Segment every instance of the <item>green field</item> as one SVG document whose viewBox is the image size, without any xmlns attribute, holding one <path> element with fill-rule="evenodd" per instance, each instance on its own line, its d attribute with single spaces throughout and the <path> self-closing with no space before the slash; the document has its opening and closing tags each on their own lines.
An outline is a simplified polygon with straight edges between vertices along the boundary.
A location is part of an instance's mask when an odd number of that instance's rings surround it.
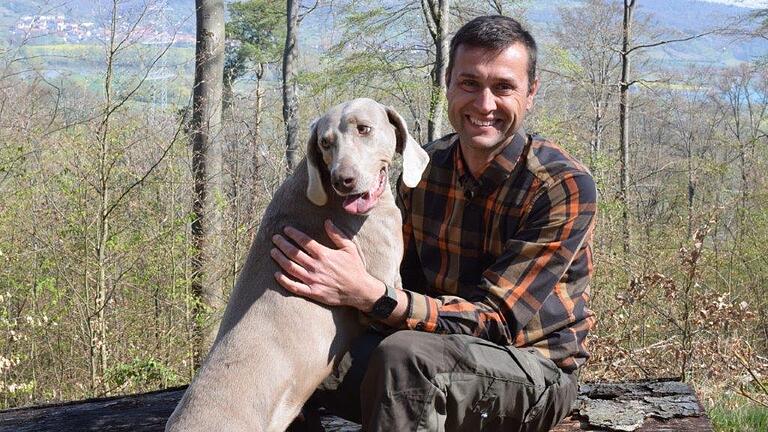
<svg viewBox="0 0 768 432">
<path fill-rule="evenodd" d="M 140 45 L 136 44 L 117 52 L 113 61 L 113 86 L 117 92 L 129 91 L 136 87 L 141 80 L 146 79 L 135 96 L 135 100 L 150 103 L 156 100 L 161 89 L 165 100 L 175 102 L 187 99 L 192 85 L 191 80 L 194 75 L 194 46 L 173 46 L 164 51 L 166 47 L 158 45 Z M 69 90 L 89 92 L 97 94 L 103 91 L 107 67 L 107 51 L 105 45 L 95 44 L 59 44 L 30 45 L 24 46 L 14 53 L 18 64 L 30 77 L 40 75 L 53 84 Z"/>
</svg>

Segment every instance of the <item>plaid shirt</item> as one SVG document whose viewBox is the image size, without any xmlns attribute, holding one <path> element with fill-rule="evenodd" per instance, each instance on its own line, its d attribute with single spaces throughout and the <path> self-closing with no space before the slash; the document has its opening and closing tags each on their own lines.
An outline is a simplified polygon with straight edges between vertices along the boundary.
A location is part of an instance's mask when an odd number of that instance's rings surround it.
<svg viewBox="0 0 768 432">
<path fill-rule="evenodd" d="M 458 135 L 452 134 L 425 146 L 431 160 L 418 186 L 412 190 L 400 184 L 397 202 L 403 212 L 405 254 L 401 269 L 403 287 L 411 298 L 404 328 L 439 333 L 458 333 L 474 335 L 499 344 L 534 349 L 566 371 L 573 371 L 583 364 L 589 355 L 584 339 L 594 323 L 594 315 L 587 306 L 592 265 L 591 242 L 596 210 L 596 188 L 589 171 L 559 147 L 548 141 L 518 133 L 476 180 L 466 169 L 458 144 Z"/>
</svg>

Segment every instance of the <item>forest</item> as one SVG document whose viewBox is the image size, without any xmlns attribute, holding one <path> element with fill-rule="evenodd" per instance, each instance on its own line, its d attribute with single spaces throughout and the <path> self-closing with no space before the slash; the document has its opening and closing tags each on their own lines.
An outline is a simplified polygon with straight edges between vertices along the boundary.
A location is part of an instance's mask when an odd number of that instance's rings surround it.
<svg viewBox="0 0 768 432">
<path fill-rule="evenodd" d="M 335 104 L 355 97 L 369 97 L 394 107 L 405 117 L 415 138 L 423 144 L 450 132 L 444 98 L 448 40 L 463 23 L 481 14 L 504 14 L 529 22 L 529 2 L 506 0 L 372 2 L 367 0 L 196 0 L 197 11 L 169 26 L 170 40 L 153 38 L 145 29 L 156 26 L 162 0 L 100 0 L 98 42 L 74 45 L 29 32 L 0 40 L 0 335 L 0 409 L 43 403 L 149 391 L 188 383 L 205 353 L 264 210 L 279 185 L 303 157 L 310 121 Z M 590 168 L 600 191 L 590 302 L 598 320 L 588 342 L 592 355 L 581 376 L 582 381 L 676 377 L 692 384 L 718 431 L 768 430 L 768 188 L 768 50 L 741 61 L 685 62 L 659 52 L 705 46 L 712 40 L 768 46 L 768 6 L 706 24 L 694 33 L 667 28 L 642 8 L 644 0 L 585 0 L 552 7 L 553 21 L 532 28 L 540 47 L 538 74 L 542 84 L 525 130 L 553 139 Z M 196 19 L 197 45 L 172 40 Z M 56 14 L 53 5 L 41 13 Z"/>
</svg>

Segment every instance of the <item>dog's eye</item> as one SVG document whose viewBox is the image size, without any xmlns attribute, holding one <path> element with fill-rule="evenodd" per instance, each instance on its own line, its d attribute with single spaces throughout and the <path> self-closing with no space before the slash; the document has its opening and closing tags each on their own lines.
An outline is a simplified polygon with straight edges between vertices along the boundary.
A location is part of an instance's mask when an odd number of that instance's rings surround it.
<svg viewBox="0 0 768 432">
<path fill-rule="evenodd" d="M 324 150 L 328 150 L 330 148 L 330 144 L 328 140 L 324 138 L 319 139 L 319 143 L 320 147 Z"/>
<path fill-rule="evenodd" d="M 368 135 L 371 131 L 371 127 L 366 125 L 357 125 L 357 130 L 360 135 Z"/>
</svg>

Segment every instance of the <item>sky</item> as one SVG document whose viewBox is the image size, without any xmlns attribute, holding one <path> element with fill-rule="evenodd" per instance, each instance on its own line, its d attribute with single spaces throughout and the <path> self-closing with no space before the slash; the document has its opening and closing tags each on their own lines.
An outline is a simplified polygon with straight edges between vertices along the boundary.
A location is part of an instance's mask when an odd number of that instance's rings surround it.
<svg viewBox="0 0 768 432">
<path fill-rule="evenodd" d="M 743 7 L 756 9 L 761 8 L 768 8 L 768 0 L 702 0 L 712 3 L 716 3 L 725 4 Z"/>
</svg>

